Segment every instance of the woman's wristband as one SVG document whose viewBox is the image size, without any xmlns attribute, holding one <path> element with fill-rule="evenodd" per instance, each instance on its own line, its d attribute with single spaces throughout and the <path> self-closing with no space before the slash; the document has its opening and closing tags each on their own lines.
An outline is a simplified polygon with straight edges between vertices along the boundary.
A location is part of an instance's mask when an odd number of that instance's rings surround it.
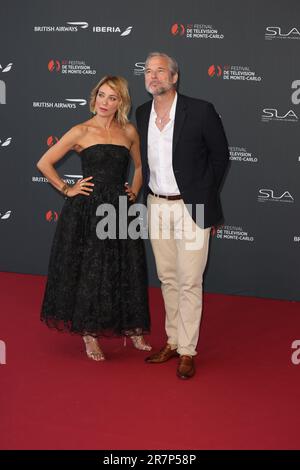
<svg viewBox="0 0 300 470">
<path fill-rule="evenodd" d="M 64 183 L 63 187 L 61 189 L 62 194 L 66 197 L 67 197 L 67 194 L 70 188 L 70 186 L 66 183 Z"/>
</svg>

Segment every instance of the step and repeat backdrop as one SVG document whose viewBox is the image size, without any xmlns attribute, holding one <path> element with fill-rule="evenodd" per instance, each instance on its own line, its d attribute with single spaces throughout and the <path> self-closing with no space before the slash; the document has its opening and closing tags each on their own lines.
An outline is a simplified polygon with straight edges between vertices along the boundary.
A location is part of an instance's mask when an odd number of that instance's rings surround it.
<svg viewBox="0 0 300 470">
<path fill-rule="evenodd" d="M 131 119 L 134 123 L 135 108 L 150 98 L 144 88 L 144 64 L 147 54 L 152 51 L 163 51 L 175 57 L 180 65 L 180 93 L 211 101 L 221 116 L 229 141 L 231 163 L 221 192 L 225 222 L 211 237 L 211 248 L 204 289 L 211 292 L 300 300 L 299 264 L 300 254 L 299 180 L 300 172 L 300 2 L 296 0 L 253 0 L 246 2 L 230 0 L 196 0 L 108 1 L 98 0 L 28 1 L 2 0 L 0 6 L 0 229 L 1 239 L 0 270 L 36 274 L 46 274 L 51 242 L 64 200 L 37 170 L 36 162 L 70 127 L 89 118 L 88 100 L 91 89 L 106 74 L 122 75 L 128 80 L 132 99 Z M 71 152 L 56 167 L 62 178 L 72 184 L 81 176 L 80 156 Z M 146 240 L 150 285 L 158 285 L 152 251 Z"/>
</svg>

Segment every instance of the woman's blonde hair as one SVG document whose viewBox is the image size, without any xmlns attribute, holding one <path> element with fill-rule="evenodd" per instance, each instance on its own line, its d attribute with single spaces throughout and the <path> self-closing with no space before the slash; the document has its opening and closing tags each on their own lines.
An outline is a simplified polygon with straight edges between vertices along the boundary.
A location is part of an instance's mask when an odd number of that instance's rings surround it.
<svg viewBox="0 0 300 470">
<path fill-rule="evenodd" d="M 109 75 L 102 78 L 93 89 L 90 96 L 90 100 L 89 107 L 90 105 L 90 110 L 93 114 L 95 111 L 95 105 L 96 99 L 99 89 L 102 85 L 106 84 L 114 90 L 118 95 L 120 99 L 120 103 L 117 112 L 116 110 L 115 118 L 121 127 L 125 127 L 128 121 L 128 115 L 131 105 L 131 101 L 128 88 L 128 84 L 127 80 L 122 77 L 118 76 L 109 76 Z"/>
</svg>

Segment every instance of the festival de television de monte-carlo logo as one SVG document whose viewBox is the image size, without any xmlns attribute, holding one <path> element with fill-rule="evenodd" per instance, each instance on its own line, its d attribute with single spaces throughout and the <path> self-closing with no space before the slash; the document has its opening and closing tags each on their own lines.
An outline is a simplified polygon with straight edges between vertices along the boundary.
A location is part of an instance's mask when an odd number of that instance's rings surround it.
<svg viewBox="0 0 300 470">
<path fill-rule="evenodd" d="M 262 77 L 258 74 L 255 71 L 251 70 L 249 66 L 239 65 L 217 65 L 213 64 L 208 67 L 207 73 L 210 78 L 219 78 L 225 80 L 245 81 L 257 83 L 262 81 Z"/>
<path fill-rule="evenodd" d="M 174 23 L 170 29 L 170 33 L 175 37 L 180 37 L 190 39 L 200 39 L 204 40 L 215 39 L 224 39 L 224 34 L 220 32 L 219 28 L 216 27 L 211 24 L 192 24 Z"/>
<path fill-rule="evenodd" d="M 84 60 L 56 59 L 50 59 L 47 65 L 48 71 L 55 74 L 55 73 L 71 75 L 97 75 L 97 70 L 90 65 Z"/>
</svg>

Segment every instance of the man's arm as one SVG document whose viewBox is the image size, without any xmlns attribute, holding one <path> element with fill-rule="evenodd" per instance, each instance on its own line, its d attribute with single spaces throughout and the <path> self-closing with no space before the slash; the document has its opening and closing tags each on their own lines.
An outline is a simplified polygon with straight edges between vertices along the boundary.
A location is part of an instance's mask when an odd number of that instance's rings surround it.
<svg viewBox="0 0 300 470">
<path fill-rule="evenodd" d="M 204 127 L 204 136 L 209 152 L 209 158 L 213 168 L 217 187 L 219 188 L 229 161 L 229 153 L 227 140 L 221 120 L 214 107 L 210 102 L 207 106 Z"/>
<path fill-rule="evenodd" d="M 135 116 L 136 118 L 136 122 L 139 133 L 140 131 L 140 119 L 141 107 L 138 107 L 136 110 Z"/>
</svg>

